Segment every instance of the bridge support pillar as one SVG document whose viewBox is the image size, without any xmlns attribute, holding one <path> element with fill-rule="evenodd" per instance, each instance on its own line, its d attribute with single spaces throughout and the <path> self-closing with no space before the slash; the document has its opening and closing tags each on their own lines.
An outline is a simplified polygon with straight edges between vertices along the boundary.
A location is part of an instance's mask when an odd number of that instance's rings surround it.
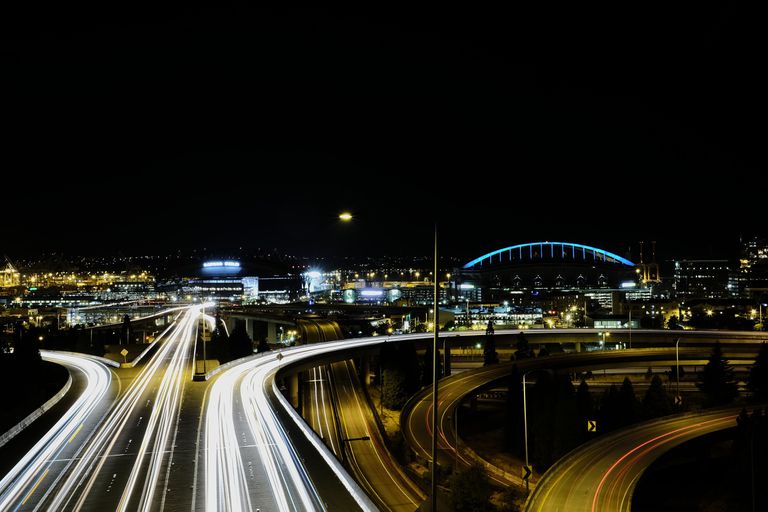
<svg viewBox="0 0 768 512">
<path fill-rule="evenodd" d="M 293 373 L 287 377 L 288 381 L 289 397 L 291 404 L 295 409 L 299 410 L 299 377 L 298 373 Z"/>
<path fill-rule="evenodd" d="M 248 335 L 254 342 L 255 342 L 259 341 L 254 337 L 254 320 L 252 319 L 246 319 L 246 331 Z"/>
<path fill-rule="evenodd" d="M 575 352 L 580 353 L 582 350 L 581 342 L 575 342 Z"/>
<path fill-rule="evenodd" d="M 267 341 L 271 343 L 278 343 L 277 328 L 277 324 L 274 322 L 267 322 Z"/>
</svg>

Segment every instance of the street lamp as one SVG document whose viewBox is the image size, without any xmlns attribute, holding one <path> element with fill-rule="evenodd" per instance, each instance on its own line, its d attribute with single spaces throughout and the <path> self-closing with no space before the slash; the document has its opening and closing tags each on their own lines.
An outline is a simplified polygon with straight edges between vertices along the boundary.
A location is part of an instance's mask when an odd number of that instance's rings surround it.
<svg viewBox="0 0 768 512">
<path fill-rule="evenodd" d="M 676 382 L 677 380 L 676 389 L 676 401 L 680 402 L 680 379 L 679 356 L 679 343 L 682 338 L 678 337 L 675 342 L 676 358 Z"/>
<path fill-rule="evenodd" d="M 438 343 L 439 331 L 439 307 L 438 248 L 437 225 L 435 222 L 434 231 L 434 277 L 433 281 L 434 321 L 433 358 L 432 365 L 433 374 L 432 433 L 431 456 L 432 465 L 431 470 L 431 511 L 437 512 L 437 484 L 436 467 L 438 420 L 438 375 L 439 347 Z"/>
<path fill-rule="evenodd" d="M 526 388 L 526 376 L 531 373 L 540 370 L 538 369 L 533 369 L 523 373 L 522 380 L 523 402 L 524 430 L 524 432 L 525 465 L 524 470 L 528 471 L 529 465 L 528 434 L 527 411 Z M 526 486 L 526 492 L 529 491 L 529 483 L 528 478 L 524 478 Z"/>
<path fill-rule="evenodd" d="M 439 346 L 438 342 L 439 334 L 439 285 L 438 262 L 438 237 L 437 224 L 435 221 L 434 228 L 434 237 L 433 302 L 434 314 L 433 318 L 434 324 L 433 352 L 432 357 L 433 387 L 432 392 L 432 432 L 431 455 L 431 511 L 437 512 L 437 481 L 436 470 L 437 462 L 436 458 L 437 454 L 438 416 L 437 412 L 438 404 L 438 374 Z M 350 222 L 353 218 L 351 213 L 346 211 L 339 214 L 338 218 L 344 222 Z M 419 279 L 420 273 L 416 272 L 416 278 Z"/>
</svg>

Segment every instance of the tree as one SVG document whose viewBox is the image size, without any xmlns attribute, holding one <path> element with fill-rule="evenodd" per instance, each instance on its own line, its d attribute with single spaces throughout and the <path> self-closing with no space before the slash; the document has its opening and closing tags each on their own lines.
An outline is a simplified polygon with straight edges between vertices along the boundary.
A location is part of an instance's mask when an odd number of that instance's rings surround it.
<svg viewBox="0 0 768 512">
<path fill-rule="evenodd" d="M 762 342 L 760 349 L 754 364 L 750 369 L 747 386 L 757 399 L 764 400 L 768 395 L 768 344 Z"/>
<path fill-rule="evenodd" d="M 515 358 L 518 359 L 522 359 L 531 358 L 532 356 L 530 345 L 527 339 L 521 330 L 517 336 Z"/>
<path fill-rule="evenodd" d="M 737 396 L 738 391 L 734 377 L 734 371 L 728 360 L 723 356 L 721 347 L 718 340 L 714 346 L 712 352 L 706 365 L 698 377 L 697 387 L 706 395 L 705 406 L 715 406 L 728 404 Z"/>
<path fill-rule="evenodd" d="M 655 418 L 671 414 L 672 410 L 672 405 L 665 387 L 661 379 L 658 375 L 654 375 L 643 399 L 642 404 L 644 415 L 648 418 Z"/>
<path fill-rule="evenodd" d="M 487 333 L 484 339 L 484 350 L 483 354 L 484 358 L 484 366 L 486 366 L 499 363 L 499 359 L 498 354 L 496 350 L 496 346 L 495 339 L 493 335 L 492 325 L 491 327 L 490 335 L 487 330 Z"/>
<path fill-rule="evenodd" d="M 225 363 L 231 359 L 229 341 L 223 321 L 217 312 L 213 330 L 208 344 L 207 357 L 215 358 L 221 363 Z"/>
<path fill-rule="evenodd" d="M 393 410 L 400 410 L 408 399 L 408 395 L 406 387 L 406 375 L 402 368 L 395 366 L 391 366 L 383 369 L 382 378 L 382 387 L 381 398 L 383 406 Z"/>
<path fill-rule="evenodd" d="M 639 418 L 640 405 L 635 394 L 633 385 L 631 380 L 626 376 L 619 390 L 618 421 L 621 426 L 628 425 L 635 422 Z"/>
<path fill-rule="evenodd" d="M 266 337 L 262 336 L 259 341 L 256 349 L 257 353 L 262 353 L 267 352 L 271 350 L 267 341 Z"/>
<path fill-rule="evenodd" d="M 546 357 L 550 355 L 550 352 L 546 345 L 541 345 L 541 347 L 539 350 L 537 358 L 538 357 Z"/>
<path fill-rule="evenodd" d="M 492 512 L 496 510 L 490 500 L 492 492 L 492 488 L 483 468 L 478 465 L 473 465 L 465 469 L 455 472 L 451 477 L 449 483 L 452 493 L 451 497 L 452 507 L 454 511 L 470 512 Z"/>
<path fill-rule="evenodd" d="M 236 320 L 234 328 L 229 338 L 230 352 L 232 359 L 236 359 L 248 356 L 253 354 L 253 345 L 252 341 L 248 335 L 245 326 L 245 322 L 241 320 Z"/>
</svg>

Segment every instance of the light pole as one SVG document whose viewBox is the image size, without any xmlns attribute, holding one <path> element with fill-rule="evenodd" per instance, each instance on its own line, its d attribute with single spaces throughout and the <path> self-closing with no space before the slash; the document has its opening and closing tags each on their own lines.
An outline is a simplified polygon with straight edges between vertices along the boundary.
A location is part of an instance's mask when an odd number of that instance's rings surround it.
<svg viewBox="0 0 768 512">
<path fill-rule="evenodd" d="M 439 339 L 439 285 L 438 262 L 438 237 L 437 224 L 435 221 L 434 230 L 434 252 L 433 285 L 433 314 L 434 330 L 432 364 L 433 381 L 432 398 L 432 431 L 431 454 L 431 508 L 432 512 L 437 512 L 437 479 L 436 470 L 437 462 L 436 458 L 437 454 L 437 438 L 438 416 L 437 412 L 438 402 L 438 374 L 439 350 L 438 337 Z M 344 211 L 337 216 L 343 222 L 349 222 L 353 219 L 353 215 L 349 212 Z"/>
<path fill-rule="evenodd" d="M 439 347 L 438 343 L 439 329 L 439 308 L 438 310 L 439 301 L 438 246 L 437 225 L 435 222 L 434 233 L 434 278 L 433 282 L 434 304 L 434 330 L 432 371 L 433 370 L 432 430 L 431 457 L 432 462 L 431 475 L 431 508 L 432 512 L 437 512 L 437 480 L 436 469 L 437 463 L 436 459 L 437 451 L 437 431 L 438 423 L 437 419 L 438 397 L 438 367 Z"/>
<path fill-rule="evenodd" d="M 675 342 L 676 358 L 676 401 L 680 401 L 680 378 L 679 357 L 679 343 L 682 338 L 678 337 Z"/>
<path fill-rule="evenodd" d="M 524 430 L 524 441 L 525 463 L 525 467 L 526 473 L 529 466 L 528 436 L 527 410 L 526 389 L 526 376 L 536 370 L 530 370 L 522 374 L 522 380 L 523 402 Z M 529 483 L 528 478 L 524 478 L 526 487 L 526 492 L 530 491 L 529 490 Z"/>
<path fill-rule="evenodd" d="M 629 334 L 629 347 L 631 350 L 632 346 L 632 306 L 631 301 L 628 301 L 629 307 L 629 318 L 628 322 Z"/>
</svg>

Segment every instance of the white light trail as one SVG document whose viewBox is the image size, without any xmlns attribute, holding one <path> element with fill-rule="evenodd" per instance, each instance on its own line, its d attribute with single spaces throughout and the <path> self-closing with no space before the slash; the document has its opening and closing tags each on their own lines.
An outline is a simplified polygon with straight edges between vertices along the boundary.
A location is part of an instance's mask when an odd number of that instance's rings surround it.
<svg viewBox="0 0 768 512">
<path fill-rule="evenodd" d="M 87 357 L 45 351 L 41 351 L 43 358 L 48 361 L 74 368 L 85 374 L 87 382 L 85 389 L 72 406 L 60 419 L 6 475 L 0 482 L 0 511 L 11 508 L 21 500 L 27 500 L 46 475 L 58 455 L 75 436 L 108 390 L 111 382 L 111 373 L 106 366 Z"/>
</svg>

